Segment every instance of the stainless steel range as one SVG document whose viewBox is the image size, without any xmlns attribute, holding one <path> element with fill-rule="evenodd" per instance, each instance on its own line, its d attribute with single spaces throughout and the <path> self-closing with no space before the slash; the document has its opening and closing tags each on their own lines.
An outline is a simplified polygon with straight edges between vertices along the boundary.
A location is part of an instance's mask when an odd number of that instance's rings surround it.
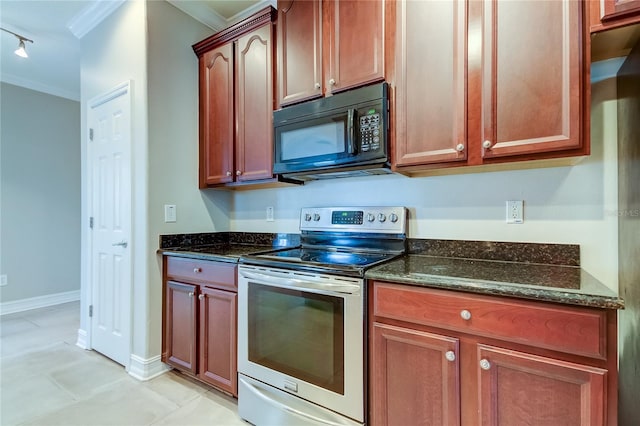
<svg viewBox="0 0 640 426">
<path fill-rule="evenodd" d="M 365 370 L 366 348 L 366 303 L 364 274 L 367 268 L 401 255 L 405 250 L 407 209 L 403 207 L 302 208 L 300 220 L 301 246 L 293 249 L 278 250 L 240 257 L 239 271 L 238 332 L 239 413 L 242 418 L 256 425 L 361 425 L 365 423 L 366 377 Z"/>
</svg>

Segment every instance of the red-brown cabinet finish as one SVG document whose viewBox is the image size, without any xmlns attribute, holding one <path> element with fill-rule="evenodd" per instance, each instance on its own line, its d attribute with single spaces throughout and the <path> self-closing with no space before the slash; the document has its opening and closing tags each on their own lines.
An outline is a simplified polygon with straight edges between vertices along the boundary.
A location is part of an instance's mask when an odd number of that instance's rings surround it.
<svg viewBox="0 0 640 426">
<path fill-rule="evenodd" d="M 237 326 L 237 293 L 204 287 L 202 287 L 199 297 L 200 303 L 200 358 L 199 378 L 233 395 L 237 395 L 237 338 L 236 334 Z"/>
<path fill-rule="evenodd" d="M 274 51 L 273 40 L 275 9 L 267 7 L 237 24 L 195 44 L 193 48 L 199 58 L 200 138 L 200 188 L 225 186 L 230 188 L 251 184 L 266 184 L 275 182 L 272 172 L 273 145 L 272 140 L 272 114 L 274 107 L 273 65 Z"/>
<path fill-rule="evenodd" d="M 163 256 L 163 288 L 164 286 L 162 361 L 200 380 L 234 396 L 237 396 L 237 301 L 236 264 L 216 261 L 169 256 Z"/>
<path fill-rule="evenodd" d="M 589 0 L 590 24 L 590 30 L 594 32 L 632 24 L 640 23 L 640 0 Z"/>
<path fill-rule="evenodd" d="M 278 68 L 278 103 L 280 107 L 316 97 L 327 96 L 337 92 L 383 80 L 385 76 L 385 35 L 389 32 L 385 27 L 385 14 L 386 0 L 317 0 L 303 1 L 279 0 L 278 5 Z"/>
<path fill-rule="evenodd" d="M 395 52 L 396 74 L 395 107 L 392 111 L 397 125 L 395 133 L 395 165 L 400 166 L 410 166 L 423 164 L 467 160 L 466 71 L 467 8 L 465 1 L 397 1 L 396 6 L 396 27 L 397 31 Z"/>
<path fill-rule="evenodd" d="M 494 0 L 447 2 L 395 2 L 395 48 L 391 51 L 395 58 L 395 66 L 391 81 L 395 88 L 392 98 L 392 169 L 413 176 L 433 174 L 450 167 L 475 166 L 530 160 L 546 160 L 589 155 L 589 85 L 588 38 L 584 29 L 585 3 L 572 0 L 527 1 Z"/>
<path fill-rule="evenodd" d="M 583 141 L 581 122 L 582 103 L 581 32 L 581 2 L 570 0 L 538 1 L 501 1 L 485 0 L 483 13 L 482 78 L 482 151 L 485 158 L 541 153 L 581 148 Z"/>
<path fill-rule="evenodd" d="M 224 183 L 233 181 L 235 132 L 234 127 L 234 76 L 233 43 L 228 43 L 206 53 L 199 59 L 200 75 L 199 91 L 200 109 L 200 188 L 210 185 Z"/>
<path fill-rule="evenodd" d="M 197 349 L 196 342 L 197 300 L 196 296 L 197 286 L 167 280 L 165 292 L 165 310 L 164 314 L 165 322 L 164 338 L 163 361 L 191 374 L 196 375 Z"/>
<path fill-rule="evenodd" d="M 483 425 L 506 425 L 533 424 L 550 426 L 587 425 L 601 425 L 605 424 L 606 386 L 607 371 L 599 368 L 556 360 L 484 345 L 478 345 L 477 362 L 480 368 L 480 385 L 478 395 Z"/>
<path fill-rule="evenodd" d="M 370 425 L 460 425 L 459 363 L 458 358 L 459 348 L 457 339 L 378 323 L 374 323 L 371 355 L 372 387 L 371 398 L 372 414 Z"/>
<path fill-rule="evenodd" d="M 236 99 L 237 140 L 236 178 L 239 182 L 272 178 L 273 136 L 272 116 L 273 106 L 273 76 L 272 59 L 273 55 L 272 36 L 273 27 L 269 24 L 240 37 L 237 41 L 236 60 L 237 68 L 236 81 L 237 87 Z"/>
<path fill-rule="evenodd" d="M 295 0 L 279 0 L 278 6 L 277 42 L 278 72 L 278 104 L 282 106 L 321 96 L 323 95 L 322 54 L 322 5 L 320 0 L 299 1 Z"/>
<path fill-rule="evenodd" d="M 370 335 L 369 399 L 372 425 L 438 424 L 509 425 L 604 425 L 617 426 L 617 311 L 565 305 L 375 281 L 369 283 Z"/>
</svg>

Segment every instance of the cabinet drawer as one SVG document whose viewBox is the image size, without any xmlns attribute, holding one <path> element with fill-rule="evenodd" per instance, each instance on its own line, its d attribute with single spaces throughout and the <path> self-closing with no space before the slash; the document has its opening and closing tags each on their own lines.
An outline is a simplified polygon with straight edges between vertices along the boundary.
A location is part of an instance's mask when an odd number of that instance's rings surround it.
<svg viewBox="0 0 640 426">
<path fill-rule="evenodd" d="M 165 258 L 166 266 L 166 277 L 185 282 L 189 282 L 231 289 L 233 290 L 237 289 L 236 272 L 236 264 L 232 263 L 211 261 L 167 256 Z"/>
<path fill-rule="evenodd" d="M 521 301 L 495 297 L 465 294 L 442 290 L 428 289 L 394 284 L 374 283 L 373 300 L 373 314 L 377 317 L 383 317 L 441 328 L 454 330 L 579 355 L 602 359 L 606 359 L 606 316 L 604 312 L 596 309 L 568 307 L 539 302 Z"/>
</svg>

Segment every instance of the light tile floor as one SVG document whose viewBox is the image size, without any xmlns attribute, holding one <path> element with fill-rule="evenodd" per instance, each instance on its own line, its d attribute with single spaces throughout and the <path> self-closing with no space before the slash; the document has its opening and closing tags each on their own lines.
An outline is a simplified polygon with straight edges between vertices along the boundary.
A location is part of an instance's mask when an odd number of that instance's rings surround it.
<svg viewBox="0 0 640 426">
<path fill-rule="evenodd" d="M 138 381 L 127 374 L 123 367 L 96 352 L 83 350 L 75 345 L 79 323 L 79 303 L 74 302 L 0 317 L 0 426 L 21 425 L 114 425 L 118 426 L 169 425 L 245 426 L 249 425 L 238 417 L 236 400 L 173 371 L 146 382 Z"/>
</svg>

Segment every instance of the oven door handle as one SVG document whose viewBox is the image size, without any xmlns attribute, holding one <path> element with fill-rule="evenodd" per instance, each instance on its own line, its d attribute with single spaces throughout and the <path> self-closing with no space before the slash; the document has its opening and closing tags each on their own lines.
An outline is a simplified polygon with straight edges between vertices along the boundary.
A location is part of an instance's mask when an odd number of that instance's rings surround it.
<svg viewBox="0 0 640 426">
<path fill-rule="evenodd" d="M 339 293 L 354 294 L 359 292 L 361 288 L 356 284 L 345 284 L 347 283 L 334 284 L 322 279 L 311 277 L 307 277 L 303 280 L 270 275 L 262 273 L 251 272 L 244 270 L 239 270 L 240 274 L 244 277 L 269 284 L 300 290 L 318 290 Z"/>
</svg>

